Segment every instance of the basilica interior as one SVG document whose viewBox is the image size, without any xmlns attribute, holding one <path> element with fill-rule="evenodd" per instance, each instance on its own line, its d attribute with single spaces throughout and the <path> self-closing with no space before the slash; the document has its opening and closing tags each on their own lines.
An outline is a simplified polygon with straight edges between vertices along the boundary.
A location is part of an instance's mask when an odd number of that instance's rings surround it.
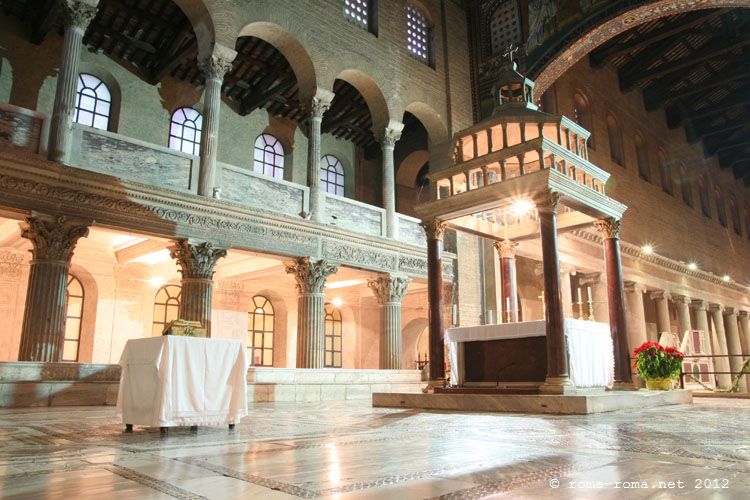
<svg viewBox="0 0 750 500">
<path fill-rule="evenodd" d="M 612 497 L 646 487 L 649 494 L 741 497 L 748 486 L 750 367 L 750 74 L 747 70 L 750 14 L 747 2 L 659 0 L 0 0 L 0 315 L 0 498 L 213 498 L 367 498 Z M 669 391 L 652 391 L 634 369 L 634 350 L 649 341 L 680 351 L 685 357 Z M 159 416 L 148 407 L 151 375 L 167 405 Z M 222 414 L 206 407 L 211 398 L 231 408 Z M 230 376 L 216 387 L 190 381 Z M 179 410 L 201 398 L 202 409 Z"/>
</svg>

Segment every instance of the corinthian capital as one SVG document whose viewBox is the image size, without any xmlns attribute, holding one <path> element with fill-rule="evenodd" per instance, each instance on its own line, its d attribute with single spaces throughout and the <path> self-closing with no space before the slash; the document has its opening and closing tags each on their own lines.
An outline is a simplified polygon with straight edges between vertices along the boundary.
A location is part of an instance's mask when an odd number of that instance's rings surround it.
<svg viewBox="0 0 750 500">
<path fill-rule="evenodd" d="M 384 133 L 382 144 L 382 148 L 394 148 L 396 142 L 400 139 L 402 131 L 392 127 L 386 127 Z"/>
<path fill-rule="evenodd" d="M 424 229 L 427 239 L 441 239 L 443 235 L 445 229 L 448 223 L 437 219 L 432 221 L 426 222 L 422 222 L 421 225 Z"/>
<path fill-rule="evenodd" d="M 515 247 L 518 246 L 518 243 L 507 239 L 504 240 L 496 241 L 495 240 L 494 245 L 500 257 L 510 259 L 515 257 Z"/>
<path fill-rule="evenodd" d="M 180 267 L 180 272 L 183 279 L 212 279 L 214 274 L 214 269 L 218 259 L 226 256 L 228 250 L 221 248 L 216 248 L 209 242 L 197 243 L 199 244 L 191 243 L 186 239 L 181 239 L 176 241 L 174 245 L 169 248 L 171 257 L 177 260 Z"/>
<path fill-rule="evenodd" d="M 331 105 L 331 101 L 327 99 L 317 96 L 312 98 L 310 105 L 310 110 L 313 118 L 322 118 L 325 112 L 329 109 Z"/>
<path fill-rule="evenodd" d="M 294 275 L 296 282 L 296 288 L 298 292 L 307 294 L 314 293 L 323 293 L 326 280 L 329 275 L 337 272 L 338 266 L 333 265 L 323 259 L 316 262 L 311 261 L 309 257 L 301 257 L 285 264 L 286 272 Z"/>
<path fill-rule="evenodd" d="M 595 221 L 594 225 L 598 231 L 602 234 L 603 238 L 608 239 L 620 239 L 620 234 L 621 220 L 612 218 L 608 218 L 606 219 L 600 219 Z"/>
<path fill-rule="evenodd" d="M 27 217 L 25 221 L 20 223 L 22 237 L 31 241 L 33 246 L 32 255 L 35 260 L 45 260 L 70 262 L 76 245 L 79 238 L 88 236 L 90 221 L 75 221 L 63 216 L 57 217 L 40 216 Z"/>
<path fill-rule="evenodd" d="M 98 0 L 65 0 L 63 3 L 63 14 L 65 26 L 77 28 L 86 29 L 97 13 Z"/>
<path fill-rule="evenodd" d="M 198 65 L 207 80 L 216 79 L 223 80 L 225 74 L 232 69 L 232 62 L 233 58 L 224 57 L 213 54 L 207 56 L 201 57 L 198 62 Z"/>
<path fill-rule="evenodd" d="M 534 202 L 538 211 L 555 213 L 559 204 L 561 197 L 560 193 L 549 191 L 550 192 L 543 193 L 539 195 L 534 198 Z"/>
<path fill-rule="evenodd" d="M 374 280 L 368 280 L 368 286 L 373 292 L 377 299 L 379 304 L 384 305 L 390 303 L 396 303 L 400 304 L 407 291 L 410 281 L 409 277 L 388 275 L 386 276 L 381 276 Z"/>
</svg>

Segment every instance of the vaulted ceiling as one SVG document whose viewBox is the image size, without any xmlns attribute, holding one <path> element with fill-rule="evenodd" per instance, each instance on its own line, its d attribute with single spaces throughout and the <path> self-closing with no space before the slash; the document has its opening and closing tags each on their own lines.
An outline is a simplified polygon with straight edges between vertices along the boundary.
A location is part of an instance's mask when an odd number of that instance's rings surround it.
<svg viewBox="0 0 750 500">
<path fill-rule="evenodd" d="M 198 47 L 192 25 L 177 5 L 171 0 L 100 0 L 98 12 L 85 33 L 84 44 L 92 51 L 105 54 L 150 84 L 158 84 L 164 77 L 171 76 L 199 87 L 204 84 L 204 76 L 197 63 Z M 240 37 L 234 47 L 238 53 L 232 68 L 225 77 L 223 91 L 227 103 L 240 114 L 245 115 L 261 107 L 274 115 L 294 120 L 303 125 L 309 121 L 309 107 L 299 101 L 297 81 L 289 63 L 275 47 L 257 37 Z M 342 139 L 350 140 L 358 145 L 371 148 L 377 144 L 371 129 L 372 121 L 369 109 L 361 94 L 352 86 L 338 79 L 333 88 L 335 95 L 331 108 L 324 116 L 322 130 Z M 27 26 L 29 40 L 34 43 L 42 43 L 50 32 L 62 29 L 62 9 L 60 0 L 0 0 L 0 11 L 18 18 Z"/>
<path fill-rule="evenodd" d="M 637 88 L 642 90 L 646 109 L 650 111 L 664 108 L 669 128 L 684 127 L 689 142 L 694 143 L 702 140 L 705 156 L 717 155 L 722 168 L 732 169 L 735 176 L 750 187 L 750 9 L 711 9 L 665 17 L 639 26 L 624 33 L 598 48 L 589 55 L 591 66 L 598 67 L 610 62 L 617 69 L 621 91 L 627 92 Z"/>
</svg>

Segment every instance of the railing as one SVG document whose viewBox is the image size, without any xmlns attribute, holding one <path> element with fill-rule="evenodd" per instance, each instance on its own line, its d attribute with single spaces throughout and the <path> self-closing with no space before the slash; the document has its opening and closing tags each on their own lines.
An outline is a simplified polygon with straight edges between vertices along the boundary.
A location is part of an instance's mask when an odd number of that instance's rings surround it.
<svg viewBox="0 0 750 500">
<path fill-rule="evenodd" d="M 685 389 L 685 379 L 688 378 L 688 383 L 694 383 L 703 386 L 706 390 L 713 391 L 716 389 L 703 383 L 699 378 L 702 375 L 716 376 L 717 375 L 730 375 L 732 381 L 732 386 L 728 389 L 720 389 L 716 392 L 725 393 L 747 392 L 741 388 L 743 376 L 746 379 L 750 373 L 750 354 L 734 354 L 718 355 L 697 354 L 693 355 L 685 355 L 685 359 L 689 361 L 693 359 L 709 359 L 726 358 L 730 360 L 738 357 L 744 359 L 743 367 L 738 371 L 731 370 L 725 371 L 711 370 L 700 370 L 698 373 L 694 372 L 685 372 L 681 366 L 679 377 L 679 384 L 681 389 Z M 634 358 L 629 355 L 628 360 L 630 366 L 633 365 Z M 637 372 L 631 372 L 631 375 L 637 375 Z M 715 380 L 713 385 L 717 385 Z"/>
</svg>

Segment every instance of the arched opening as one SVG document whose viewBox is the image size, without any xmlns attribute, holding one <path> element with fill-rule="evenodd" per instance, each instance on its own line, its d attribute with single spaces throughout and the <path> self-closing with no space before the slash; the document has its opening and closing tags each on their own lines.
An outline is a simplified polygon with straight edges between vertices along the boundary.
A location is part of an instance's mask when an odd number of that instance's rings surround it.
<svg viewBox="0 0 750 500">
<path fill-rule="evenodd" d="M 648 151 L 647 146 L 641 134 L 637 133 L 634 137 L 636 152 L 636 157 L 639 177 L 646 181 L 650 181 L 650 167 L 648 157 Z"/>
<path fill-rule="evenodd" d="M 680 185 L 681 193 L 683 202 L 689 207 L 693 207 L 692 181 L 689 177 L 687 170 L 684 164 L 681 164 L 678 169 L 679 175 L 678 181 Z"/>
<path fill-rule="evenodd" d="M 576 91 L 574 98 L 574 118 L 576 122 L 591 133 L 587 143 L 589 147 L 595 149 L 592 112 L 588 98 L 580 91 Z"/>
<path fill-rule="evenodd" d="M 618 121 L 612 113 L 607 115 L 607 127 L 611 161 L 623 167 L 625 166 L 624 160 L 623 139 L 622 130 Z"/>
</svg>

